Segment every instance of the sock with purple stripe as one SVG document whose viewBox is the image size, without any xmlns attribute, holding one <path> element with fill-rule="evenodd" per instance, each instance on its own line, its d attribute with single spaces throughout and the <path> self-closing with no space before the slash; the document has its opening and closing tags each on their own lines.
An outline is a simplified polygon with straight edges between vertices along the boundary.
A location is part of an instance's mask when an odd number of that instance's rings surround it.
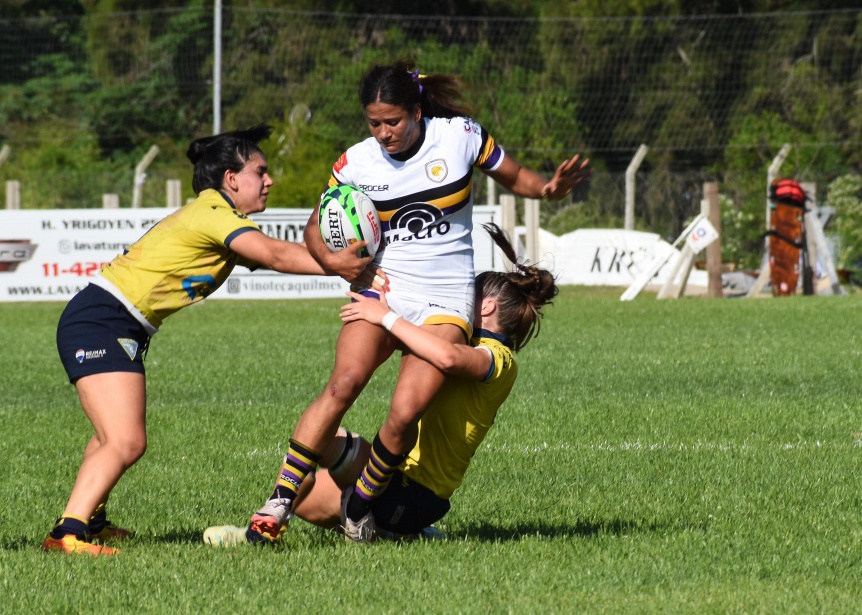
<svg viewBox="0 0 862 615">
<path fill-rule="evenodd" d="M 269 499 L 288 499 L 292 501 L 296 496 L 303 481 L 309 473 L 317 467 L 320 459 L 320 455 L 291 438 L 288 451 L 283 463 L 273 492 Z"/>
<path fill-rule="evenodd" d="M 368 463 L 357 481 L 354 491 L 351 495 L 347 505 L 347 517 L 353 521 L 358 521 L 370 511 L 372 502 L 384 492 L 396 470 L 406 458 L 407 454 L 396 454 L 389 451 L 383 444 L 378 433 L 373 441 Z"/>
</svg>

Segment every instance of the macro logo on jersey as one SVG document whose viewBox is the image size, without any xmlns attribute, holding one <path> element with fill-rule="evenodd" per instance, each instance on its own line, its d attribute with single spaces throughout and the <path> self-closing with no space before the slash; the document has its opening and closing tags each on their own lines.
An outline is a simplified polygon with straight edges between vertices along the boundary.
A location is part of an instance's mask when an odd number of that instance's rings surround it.
<svg viewBox="0 0 862 615">
<path fill-rule="evenodd" d="M 414 203 L 401 208 L 388 220 L 389 233 L 386 238 L 387 245 L 392 242 L 414 239 L 423 239 L 438 235 L 445 235 L 449 231 L 451 226 L 450 222 L 442 220 L 444 213 L 438 208 L 427 203 Z"/>
<path fill-rule="evenodd" d="M 440 183 L 444 181 L 448 175 L 448 168 L 444 159 L 438 159 L 430 162 L 425 165 L 426 174 L 429 180 L 438 183 Z"/>
</svg>

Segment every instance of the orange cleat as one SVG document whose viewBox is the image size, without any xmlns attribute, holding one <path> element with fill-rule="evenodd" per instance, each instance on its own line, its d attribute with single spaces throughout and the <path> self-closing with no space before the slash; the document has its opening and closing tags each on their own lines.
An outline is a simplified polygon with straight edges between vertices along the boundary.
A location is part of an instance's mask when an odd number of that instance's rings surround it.
<svg viewBox="0 0 862 615">
<path fill-rule="evenodd" d="M 108 521 L 102 530 L 97 533 L 90 534 L 91 540 L 101 543 L 107 541 L 120 541 L 133 537 L 133 532 L 131 531 L 117 526 Z"/>
<path fill-rule="evenodd" d="M 94 544 L 86 540 L 83 540 L 73 534 L 67 534 L 61 538 L 55 539 L 49 535 L 43 543 L 42 548 L 45 551 L 61 551 L 70 554 L 82 553 L 94 556 L 104 555 L 111 556 L 120 553 L 119 549 Z"/>
<path fill-rule="evenodd" d="M 258 512 L 251 516 L 250 529 L 260 535 L 264 541 L 271 543 L 279 540 L 288 526 L 287 522 L 283 523 L 275 517 Z"/>
</svg>

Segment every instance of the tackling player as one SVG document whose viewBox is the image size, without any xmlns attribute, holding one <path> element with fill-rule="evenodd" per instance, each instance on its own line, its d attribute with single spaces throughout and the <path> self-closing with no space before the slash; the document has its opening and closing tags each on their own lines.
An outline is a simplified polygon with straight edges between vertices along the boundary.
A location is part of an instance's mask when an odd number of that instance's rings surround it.
<svg viewBox="0 0 862 615">
<path fill-rule="evenodd" d="M 303 245 L 268 238 L 247 215 L 264 211 L 272 182 L 259 144 L 272 132 L 267 125 L 247 130 L 226 133 L 193 141 L 186 155 L 194 165 L 193 186 L 198 197 L 155 225 L 123 254 L 104 266 L 96 279 L 69 301 L 58 322 L 57 339 L 59 354 L 70 381 L 76 387 L 80 402 L 95 431 L 84 451 L 82 463 L 65 510 L 43 544 L 43 550 L 111 556 L 117 549 L 93 542 L 127 537 L 130 532 L 109 523 L 104 508 L 110 493 L 125 471 L 144 454 L 146 447 L 146 398 L 144 360 L 151 336 L 157 332 L 164 319 L 184 307 L 198 302 L 217 290 L 237 264 L 252 268 L 259 266 L 286 273 L 322 275 L 326 273 Z M 337 256 L 340 272 L 360 281 L 373 273 L 361 271 L 371 258 L 359 259 L 357 253 L 365 244 L 361 241 Z"/>
<path fill-rule="evenodd" d="M 418 442 L 396 470 L 388 487 L 371 505 L 374 531 L 361 536 L 362 541 L 372 541 L 377 537 L 399 539 L 422 535 L 423 530 L 440 519 L 449 511 L 451 494 L 460 486 L 474 454 L 494 422 L 498 409 L 508 396 L 517 376 L 516 354 L 539 330 L 543 307 L 552 302 L 558 291 L 552 273 L 533 266 L 516 264 L 513 273 L 483 272 L 476 277 L 476 300 L 472 322 L 475 327 L 470 346 L 451 343 L 409 322 L 391 310 L 384 297 L 379 300 L 352 293 L 353 303 L 344 306 L 340 312 L 344 323 L 364 321 L 379 328 L 387 328 L 405 348 L 449 376 L 420 421 Z M 346 508 L 352 487 L 368 460 L 371 446 L 355 434 L 340 428 L 321 458 L 322 469 L 312 473 L 304 483 L 293 512 L 301 518 L 326 528 L 345 527 Z M 214 545 L 231 545 L 249 542 L 246 529 L 233 526 L 217 526 L 205 530 L 204 541 Z M 497 226 L 487 224 L 486 228 L 507 257 L 515 263 L 515 252 Z"/>
</svg>

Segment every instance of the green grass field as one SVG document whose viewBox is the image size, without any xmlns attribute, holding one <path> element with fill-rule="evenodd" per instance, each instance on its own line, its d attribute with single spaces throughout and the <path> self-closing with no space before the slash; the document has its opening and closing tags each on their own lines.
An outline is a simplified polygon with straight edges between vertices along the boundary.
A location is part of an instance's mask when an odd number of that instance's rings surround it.
<svg viewBox="0 0 862 615">
<path fill-rule="evenodd" d="M 201 543 L 201 532 L 210 524 L 243 523 L 269 493 L 296 420 L 325 382 L 332 364 L 341 300 L 236 302 L 211 301 L 173 316 L 153 340 L 148 359 L 149 451 L 115 489 L 109 509 L 112 519 L 138 533 L 117 558 L 71 557 L 41 552 L 40 543 L 65 504 L 90 427 L 55 355 L 54 332 L 62 304 L 0 304 L 0 423 L 0 612 L 433 613 L 854 613 L 862 603 L 862 513 L 859 478 L 862 455 L 860 396 L 862 297 L 658 301 L 646 294 L 627 304 L 618 301 L 621 289 L 566 288 L 548 314 L 540 336 L 520 354 L 521 376 L 440 527 L 451 535 L 447 542 L 358 546 L 297 520 L 280 546 L 267 549 L 215 549 Z M 344 423 L 370 438 L 386 414 L 396 364 L 383 365 Z"/>
</svg>

